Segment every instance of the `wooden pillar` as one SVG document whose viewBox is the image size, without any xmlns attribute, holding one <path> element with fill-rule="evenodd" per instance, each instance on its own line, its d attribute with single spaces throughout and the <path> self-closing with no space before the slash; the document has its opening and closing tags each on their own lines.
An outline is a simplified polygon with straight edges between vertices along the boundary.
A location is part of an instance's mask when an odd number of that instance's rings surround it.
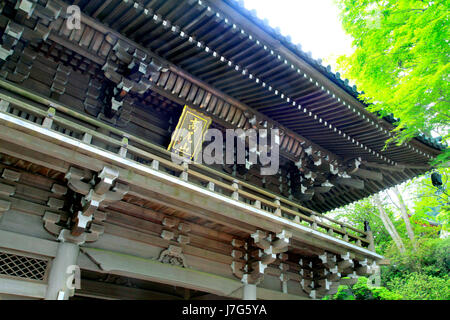
<svg viewBox="0 0 450 320">
<path fill-rule="evenodd" d="M 256 292 L 256 284 L 250 284 L 246 283 L 243 288 L 243 300 L 256 300 L 257 297 Z"/>
<path fill-rule="evenodd" d="M 79 245 L 67 242 L 60 242 L 58 246 L 57 252 L 52 264 L 49 276 L 48 285 L 45 300 L 68 300 L 71 290 L 67 286 L 67 280 L 71 273 L 67 273 L 68 267 L 72 265 L 76 265 L 79 252 Z"/>
</svg>

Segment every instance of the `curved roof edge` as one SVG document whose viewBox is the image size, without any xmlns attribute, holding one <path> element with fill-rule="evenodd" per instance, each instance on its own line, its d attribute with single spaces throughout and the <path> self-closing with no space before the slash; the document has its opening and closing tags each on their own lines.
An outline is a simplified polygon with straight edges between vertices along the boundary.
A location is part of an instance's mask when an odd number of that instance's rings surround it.
<svg viewBox="0 0 450 320">
<path fill-rule="evenodd" d="M 278 27 L 271 27 L 267 19 L 261 19 L 256 15 L 256 11 L 247 9 L 244 5 L 244 0 L 222 0 L 224 1 L 258 26 L 295 54 L 324 75 L 342 89 L 367 107 L 368 105 L 359 99 L 359 95 L 363 93 L 358 91 L 356 85 L 350 86 L 348 79 L 341 79 L 339 72 L 333 73 L 330 65 L 323 67 L 321 58 L 316 60 L 312 58 L 311 52 L 306 53 L 301 49 L 301 45 L 292 43 L 291 37 L 282 35 Z M 435 138 L 429 137 L 423 134 L 420 134 L 414 138 L 426 145 L 441 151 L 446 149 L 447 145 L 441 143 L 441 138 Z M 392 125 L 398 120 L 391 116 L 386 116 L 382 118 Z"/>
</svg>

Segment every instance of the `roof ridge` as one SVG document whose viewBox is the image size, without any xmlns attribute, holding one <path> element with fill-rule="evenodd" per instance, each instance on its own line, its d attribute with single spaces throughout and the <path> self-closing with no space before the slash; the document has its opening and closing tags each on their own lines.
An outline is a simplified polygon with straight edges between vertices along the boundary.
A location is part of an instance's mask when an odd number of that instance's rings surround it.
<svg viewBox="0 0 450 320">
<path fill-rule="evenodd" d="M 294 44 L 290 35 L 285 36 L 280 32 L 280 28 L 271 26 L 267 18 L 263 19 L 259 18 L 255 9 L 251 10 L 245 7 L 243 0 L 222 0 L 234 8 L 238 10 L 245 16 L 260 26 L 265 31 L 272 35 L 295 54 L 305 61 L 332 81 L 345 91 L 362 103 L 367 108 L 369 105 L 359 99 L 359 95 L 364 93 L 364 91 L 358 91 L 356 85 L 350 86 L 348 78 L 342 79 L 340 72 L 333 73 L 331 70 L 331 65 L 324 66 L 322 63 L 322 59 L 313 59 L 311 52 L 304 52 L 301 48 L 301 44 Z M 442 139 L 430 137 L 422 133 L 414 138 L 425 144 L 439 150 L 445 150 L 448 146 L 440 141 Z M 393 125 L 399 119 L 395 119 L 392 115 L 388 116 L 384 116 L 382 119 Z"/>
</svg>

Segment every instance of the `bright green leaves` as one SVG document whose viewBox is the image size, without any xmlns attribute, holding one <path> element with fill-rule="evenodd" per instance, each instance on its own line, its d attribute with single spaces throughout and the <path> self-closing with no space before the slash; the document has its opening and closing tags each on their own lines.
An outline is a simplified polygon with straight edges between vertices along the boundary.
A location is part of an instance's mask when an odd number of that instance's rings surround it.
<svg viewBox="0 0 450 320">
<path fill-rule="evenodd" d="M 337 291 L 337 293 L 332 296 L 328 296 L 324 297 L 324 300 L 399 300 L 404 299 L 402 295 L 390 291 L 384 287 L 374 287 L 368 285 L 368 278 L 364 277 L 359 277 L 357 282 L 351 286 L 344 285 L 340 285 Z"/>
<path fill-rule="evenodd" d="M 413 205 L 412 209 L 414 213 L 411 218 L 417 233 L 426 233 L 430 235 L 439 231 L 447 232 L 449 231 L 450 211 L 449 193 L 450 193 L 450 168 L 444 168 L 437 171 L 442 175 L 443 185 L 439 188 L 432 185 L 430 174 L 425 175 L 417 178 L 410 183 L 415 185 L 413 200 Z M 431 225 L 435 225 L 438 224 L 438 226 L 430 227 Z"/>
<path fill-rule="evenodd" d="M 338 64 L 346 76 L 355 81 L 359 89 L 364 91 L 361 100 L 371 104 L 370 110 L 380 112 L 384 115 L 392 113 L 400 121 L 394 132 L 396 143 L 402 143 L 422 133 L 428 134 L 432 131 L 437 131 L 442 135 L 444 141 L 449 141 L 450 113 L 449 81 L 450 67 L 450 52 L 449 48 L 450 30 L 448 15 L 450 8 L 450 1 L 436 1 L 432 2 L 404 0 L 388 0 L 383 2 L 371 0 L 337 0 L 344 28 L 354 39 L 355 52 L 351 55 L 338 58 Z M 439 158 L 442 162 L 449 159 L 449 152 Z"/>
</svg>

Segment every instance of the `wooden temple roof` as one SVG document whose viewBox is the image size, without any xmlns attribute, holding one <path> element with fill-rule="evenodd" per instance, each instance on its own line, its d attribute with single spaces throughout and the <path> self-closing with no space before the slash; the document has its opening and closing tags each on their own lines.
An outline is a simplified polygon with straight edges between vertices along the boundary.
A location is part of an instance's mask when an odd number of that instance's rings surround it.
<svg viewBox="0 0 450 320">
<path fill-rule="evenodd" d="M 23 23 L 25 27 L 24 38 L 28 30 L 37 33 L 45 26 L 45 41 L 37 46 L 37 50 L 81 72 L 95 74 L 99 81 L 103 81 L 102 71 L 114 78 L 118 60 L 108 61 L 111 52 L 123 50 L 140 50 L 166 68 L 153 75 L 147 90 L 131 92 L 135 103 L 142 103 L 143 107 L 156 95 L 157 99 L 154 103 L 168 99 L 165 105 L 190 105 L 212 116 L 215 122 L 225 127 L 238 128 L 258 127 L 279 128 L 282 134 L 280 144 L 282 155 L 300 168 L 302 176 L 325 172 L 325 177 L 312 179 L 307 187 L 317 191 L 331 177 L 334 170 L 339 173 L 331 190 L 322 193 L 316 192 L 314 198 L 301 200 L 304 205 L 321 213 L 357 200 L 407 180 L 430 169 L 428 162 L 437 155 L 443 147 L 433 140 L 421 138 L 399 146 L 392 144 L 384 150 L 385 141 L 392 136 L 393 124 L 367 111 L 365 105 L 358 101 L 356 88 L 322 65 L 256 17 L 235 1 L 195 1 L 159 0 L 141 1 L 51 1 L 64 8 L 51 23 L 45 16 L 27 20 L 21 16 L 8 16 L 8 8 L 5 7 L 2 24 Z M 67 30 L 64 22 L 67 5 L 77 4 L 83 12 L 81 30 Z M 348 178 L 348 174 L 355 180 L 342 183 L 342 174 Z M 310 159 L 315 165 L 305 166 Z M 47 8 L 46 0 L 41 3 Z"/>
<path fill-rule="evenodd" d="M 430 170 L 429 161 L 440 153 L 443 146 L 422 137 L 400 146 L 384 147 L 393 127 L 390 121 L 372 115 L 358 99 L 356 90 L 255 17 L 235 1 L 165 0 L 125 1 L 113 0 L 73 1 L 49 0 L 8 0 L 0 5 L 0 220 L 0 246 L 16 252 L 26 252 L 52 258 L 56 256 L 56 239 L 76 243 L 82 249 L 78 262 L 92 287 L 104 288 L 103 275 L 128 277 L 207 292 L 227 297 L 240 298 L 243 283 L 258 283 L 258 298 L 317 298 L 336 291 L 339 284 L 354 282 L 358 276 L 372 274 L 383 257 L 376 253 L 371 229 L 361 230 L 320 213 L 358 200 Z M 176 163 L 167 149 L 184 104 L 212 118 L 212 127 L 220 129 L 278 128 L 280 132 L 280 171 L 272 176 L 261 176 L 258 164 L 246 169 L 217 164 Z M 68 29 L 71 5 L 78 5 L 82 13 L 79 28 Z"/>
</svg>

